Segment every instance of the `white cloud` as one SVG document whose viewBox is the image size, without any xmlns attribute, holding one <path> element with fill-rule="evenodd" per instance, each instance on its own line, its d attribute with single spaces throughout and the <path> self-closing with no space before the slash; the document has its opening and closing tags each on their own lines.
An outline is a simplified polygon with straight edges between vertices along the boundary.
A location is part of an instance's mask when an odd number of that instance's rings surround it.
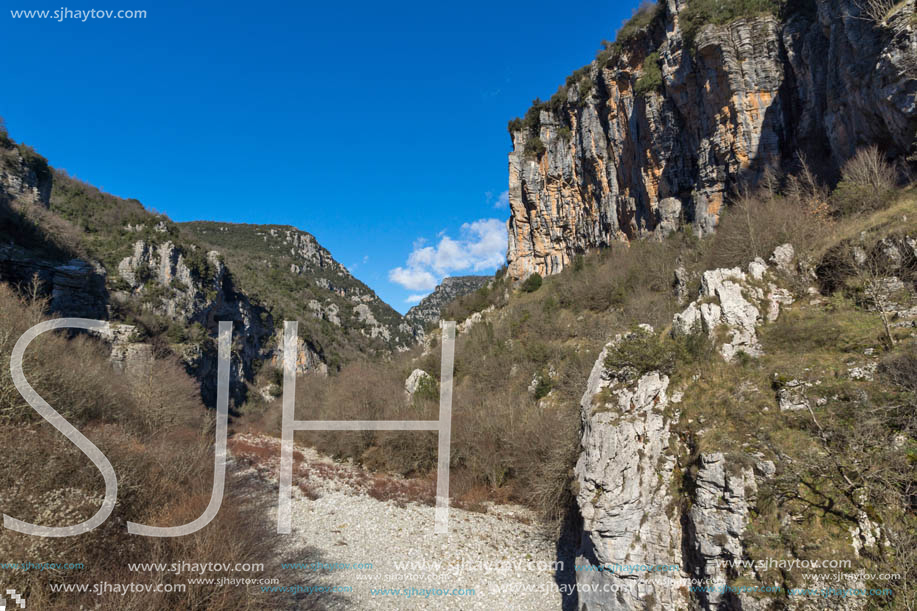
<svg viewBox="0 0 917 611">
<path fill-rule="evenodd" d="M 461 225 L 459 238 L 453 238 L 442 233 L 437 245 L 425 245 L 426 241 L 421 239 L 414 242 L 414 249 L 409 256 L 405 266 L 392 269 L 389 273 L 389 279 L 411 291 L 433 290 L 442 278 L 457 273 L 478 272 L 498 267 L 504 263 L 507 243 L 506 224 L 498 219 L 481 219 Z"/>
<path fill-rule="evenodd" d="M 494 205 L 494 209 L 504 209 L 509 207 L 508 190 L 507 190 L 500 193 Z"/>
<path fill-rule="evenodd" d="M 432 290 L 438 284 L 437 279 L 429 272 L 421 269 L 397 267 L 389 271 L 389 279 L 409 290 L 415 291 Z"/>
<path fill-rule="evenodd" d="M 409 304 L 415 304 L 419 302 L 430 293 L 425 294 L 413 294 L 408 296 L 404 301 Z"/>
</svg>

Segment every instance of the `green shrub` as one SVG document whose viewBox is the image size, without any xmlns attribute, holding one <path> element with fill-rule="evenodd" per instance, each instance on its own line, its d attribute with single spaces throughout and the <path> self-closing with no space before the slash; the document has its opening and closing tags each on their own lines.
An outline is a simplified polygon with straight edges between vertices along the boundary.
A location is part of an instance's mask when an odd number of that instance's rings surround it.
<svg viewBox="0 0 917 611">
<path fill-rule="evenodd" d="M 678 367 L 709 360 L 714 357 L 715 346 L 698 324 L 690 333 L 673 338 L 669 334 L 659 335 L 637 326 L 610 349 L 604 363 L 606 368 L 615 370 L 634 369 L 639 376 L 655 370 L 667 375 L 672 375 Z"/>
<path fill-rule="evenodd" d="M 581 80 L 585 77 L 589 75 L 591 71 L 591 67 L 587 65 L 580 68 L 575 71 L 566 79 L 565 83 L 568 88 L 575 85 Z"/>
<path fill-rule="evenodd" d="M 183 248 L 183 260 L 195 277 L 202 280 L 211 280 L 216 274 L 216 269 L 208 257 L 203 248 L 198 247 L 193 249 L 189 248 Z"/>
<path fill-rule="evenodd" d="M 604 68 L 609 69 L 613 68 L 615 63 L 620 55 L 622 47 L 619 43 L 610 43 L 608 46 L 598 51 L 596 55 L 596 63 L 600 69 Z"/>
<path fill-rule="evenodd" d="M 572 136 L 572 130 L 568 127 L 564 126 L 564 127 L 559 128 L 557 134 L 559 138 L 566 141 L 570 140 Z"/>
<path fill-rule="evenodd" d="M 543 280 L 542 276 L 536 272 L 528 276 L 522 284 L 521 288 L 524 292 L 531 293 L 536 291 L 542 286 Z"/>
<path fill-rule="evenodd" d="M 523 118 L 515 118 L 508 123 L 508 130 L 511 134 L 515 132 L 526 130 L 531 134 L 536 134 L 540 126 L 540 114 L 541 110 L 549 106 L 536 97 L 532 102 L 530 107 L 526 112 Z"/>
<path fill-rule="evenodd" d="M 534 391 L 534 399 L 539 400 L 547 396 L 553 388 L 553 385 L 550 378 L 543 374 L 538 374 L 537 381 Z"/>
<path fill-rule="evenodd" d="M 590 76 L 585 76 L 579 81 L 578 85 L 581 98 L 585 99 L 587 97 L 593 92 L 594 88 L 594 82 Z"/>
<path fill-rule="evenodd" d="M 527 129 L 531 133 L 537 132 L 540 126 L 540 113 L 544 104 L 537 96 L 532 102 L 530 107 L 523 118 L 523 127 Z"/>
<path fill-rule="evenodd" d="M 413 396 L 414 400 L 424 400 L 433 401 L 439 399 L 439 389 L 436 380 L 431 376 L 423 376 L 419 381 Z"/>
<path fill-rule="evenodd" d="M 542 140 L 537 136 L 531 136 L 526 142 L 524 150 L 525 156 L 529 158 L 537 158 L 546 152 L 546 148 Z"/>
<path fill-rule="evenodd" d="M 615 41 L 611 42 L 606 40 L 602 40 L 602 48 L 596 53 L 596 62 L 599 68 L 613 68 L 625 46 L 647 30 L 658 16 L 663 15 L 663 9 L 661 5 L 655 2 L 648 2 L 644 1 L 635 11 L 631 18 L 618 30 Z"/>
<path fill-rule="evenodd" d="M 659 337 L 654 333 L 638 327 L 623 337 L 608 352 L 604 364 L 607 369 L 615 370 L 634 369 L 638 377 L 655 370 L 668 375 L 674 371 L 677 353 L 674 342 L 667 338 Z"/>
<path fill-rule="evenodd" d="M 0 116 L 0 147 L 5 148 L 13 148 L 13 143 L 8 134 L 4 119 Z"/>
<path fill-rule="evenodd" d="M 658 52 L 654 51 L 645 58 L 642 68 L 642 73 L 636 82 L 635 87 L 635 92 L 637 95 L 644 96 L 648 93 L 661 90 L 663 83 L 662 72 L 660 66 L 660 58 Z"/>
<path fill-rule="evenodd" d="M 692 0 L 688 5 L 679 15 L 679 21 L 687 48 L 693 48 L 696 36 L 702 27 L 709 24 L 720 25 L 728 23 L 738 18 L 762 15 L 778 15 L 782 5 L 782 0 Z"/>
<path fill-rule="evenodd" d="M 33 148 L 21 142 L 17 147 L 20 155 L 24 163 L 30 170 L 34 172 L 39 181 L 51 180 L 51 170 L 46 158 L 37 153 Z"/>
<path fill-rule="evenodd" d="M 566 85 L 561 85 L 555 93 L 545 105 L 546 108 L 552 112 L 556 112 L 562 109 L 563 105 L 567 102 L 568 93 Z"/>
<path fill-rule="evenodd" d="M 648 28 L 656 17 L 662 13 L 662 6 L 655 2 L 643 2 L 634 12 L 633 16 L 619 29 L 616 35 L 615 44 L 622 45 L 632 40 Z"/>
</svg>

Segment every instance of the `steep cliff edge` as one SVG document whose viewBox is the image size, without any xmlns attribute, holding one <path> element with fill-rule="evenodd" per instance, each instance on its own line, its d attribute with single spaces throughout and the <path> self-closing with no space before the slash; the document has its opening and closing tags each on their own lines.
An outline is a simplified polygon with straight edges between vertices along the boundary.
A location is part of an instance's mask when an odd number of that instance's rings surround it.
<svg viewBox="0 0 917 611">
<path fill-rule="evenodd" d="M 509 157 L 509 274 L 516 279 L 531 273 L 556 274 L 578 254 L 617 241 L 666 234 L 688 223 L 701 235 L 713 231 L 729 190 L 739 182 L 757 180 L 766 168 L 786 166 L 803 154 L 829 176 L 862 145 L 877 144 L 891 156 L 917 162 L 917 28 L 913 0 L 900 3 L 881 25 L 870 21 L 854 0 L 742 3 L 673 0 L 642 8 L 592 63 L 573 74 L 548 102 L 535 104 L 524 117 L 509 124 L 514 148 Z"/>
</svg>

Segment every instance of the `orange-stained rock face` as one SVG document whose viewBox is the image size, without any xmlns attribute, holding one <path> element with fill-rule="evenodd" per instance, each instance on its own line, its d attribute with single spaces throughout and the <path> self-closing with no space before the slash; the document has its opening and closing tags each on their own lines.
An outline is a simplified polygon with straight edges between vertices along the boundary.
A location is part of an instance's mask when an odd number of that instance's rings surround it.
<svg viewBox="0 0 917 611">
<path fill-rule="evenodd" d="M 664 234 L 689 222 L 700 235 L 714 230 L 732 187 L 741 182 L 754 183 L 767 167 L 789 166 L 800 153 L 834 168 L 853 153 L 858 143 L 879 142 L 903 155 L 917 153 L 917 82 L 891 67 L 881 70 L 863 68 L 871 62 L 881 68 L 880 55 L 900 63 L 905 60 L 876 44 L 869 27 L 840 18 L 853 0 L 838 0 L 843 6 L 819 5 L 817 20 L 801 14 L 783 21 L 769 15 L 741 18 L 727 24 L 702 26 L 688 51 L 676 16 L 686 3 L 673 0 L 644 32 L 627 42 L 614 62 L 601 66 L 594 61 L 585 73 L 594 85 L 584 95 L 575 81 L 566 86 L 566 102 L 540 108 L 538 127 L 512 132 L 514 149 L 509 156 L 509 275 L 519 279 L 535 271 L 545 276 L 561 271 L 576 255 L 618 241 Z M 645 59 L 654 50 L 659 56 L 663 85 L 642 95 L 637 93 Z M 810 72 L 812 64 L 823 65 L 829 56 L 839 72 L 830 79 Z M 536 157 L 525 154 L 526 143 L 537 136 L 546 150 Z M 887 95 L 874 94 L 870 79 L 899 93 L 893 104 Z M 917 54 L 917 32 L 911 39 L 911 51 Z M 858 63 L 860 72 L 846 66 Z"/>
</svg>

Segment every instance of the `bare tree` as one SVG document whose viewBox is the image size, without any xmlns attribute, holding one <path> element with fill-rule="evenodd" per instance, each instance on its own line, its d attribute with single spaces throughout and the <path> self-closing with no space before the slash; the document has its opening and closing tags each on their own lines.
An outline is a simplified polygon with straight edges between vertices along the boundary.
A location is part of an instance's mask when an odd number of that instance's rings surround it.
<svg viewBox="0 0 917 611">
<path fill-rule="evenodd" d="M 869 301 L 869 305 L 876 311 L 882 322 L 886 338 L 890 346 L 894 346 L 897 342 L 891 330 L 891 320 L 894 303 L 891 298 L 891 277 L 887 271 L 884 258 L 879 247 L 868 249 L 861 246 L 852 246 L 849 253 L 851 266 L 854 276 Z"/>
</svg>

